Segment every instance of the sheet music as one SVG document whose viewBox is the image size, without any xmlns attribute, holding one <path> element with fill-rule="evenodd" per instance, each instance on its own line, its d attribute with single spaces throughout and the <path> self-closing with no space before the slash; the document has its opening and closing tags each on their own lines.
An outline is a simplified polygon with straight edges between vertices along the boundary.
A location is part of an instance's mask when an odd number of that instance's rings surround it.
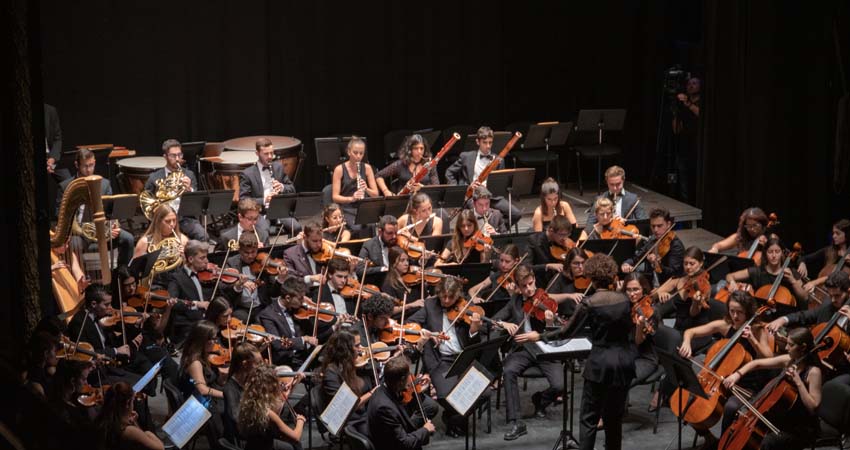
<svg viewBox="0 0 850 450">
<path fill-rule="evenodd" d="M 159 361 L 146 372 L 144 376 L 137 381 L 133 387 L 134 393 L 138 393 L 142 391 L 153 379 L 157 375 L 161 369 L 163 361 L 165 357 Z"/>
<path fill-rule="evenodd" d="M 592 346 L 591 342 L 586 338 L 574 338 L 565 341 L 567 342 L 555 341 L 552 343 L 548 343 L 541 341 L 537 341 L 536 344 L 539 348 L 539 349 L 545 353 L 557 353 L 580 352 L 586 352 L 591 350 Z"/>
<path fill-rule="evenodd" d="M 470 366 L 469 370 L 466 373 L 459 381 L 446 398 L 446 400 L 459 414 L 464 415 L 472 407 L 490 383 L 490 379 L 486 376 L 474 366 Z"/>
<path fill-rule="evenodd" d="M 344 381 L 339 389 L 320 416 L 320 419 L 323 423 L 333 435 L 338 435 L 349 416 L 356 406 L 359 400 L 359 398 Z"/>
<path fill-rule="evenodd" d="M 178 448 L 182 448 L 211 417 L 211 413 L 192 395 L 173 415 L 162 427 L 162 430 Z"/>
</svg>

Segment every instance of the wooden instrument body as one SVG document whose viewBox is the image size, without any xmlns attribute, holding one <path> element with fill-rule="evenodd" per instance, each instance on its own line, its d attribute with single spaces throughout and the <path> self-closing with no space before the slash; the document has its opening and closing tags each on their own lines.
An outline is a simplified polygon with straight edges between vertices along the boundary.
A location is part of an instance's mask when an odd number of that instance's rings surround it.
<svg viewBox="0 0 850 450">
<path fill-rule="evenodd" d="M 53 293 L 60 311 L 66 313 L 73 310 L 78 307 L 83 298 L 83 294 L 79 292 L 78 284 L 73 275 L 69 267 L 63 267 L 52 270 L 51 280 Z M 59 256 L 51 251 L 51 264 L 55 264 L 60 261 Z"/>
<path fill-rule="evenodd" d="M 759 449 L 765 435 L 771 432 L 767 425 L 763 422 L 750 410 L 746 408 L 722 435 L 718 444 L 718 449 L 730 450 Z M 789 410 L 798 399 L 799 393 L 793 384 L 783 378 L 778 383 L 770 383 L 756 398 L 752 403 L 753 407 L 763 416 L 769 413 Z"/>
<path fill-rule="evenodd" d="M 812 328 L 812 333 L 816 338 L 821 337 L 816 343 L 823 343 L 828 336 L 832 345 L 824 347 L 822 350 L 818 351 L 818 357 L 827 364 L 833 367 L 837 367 L 843 363 L 846 359 L 844 352 L 850 352 L 850 337 L 842 330 L 840 326 L 828 322 L 818 324 Z"/>
</svg>

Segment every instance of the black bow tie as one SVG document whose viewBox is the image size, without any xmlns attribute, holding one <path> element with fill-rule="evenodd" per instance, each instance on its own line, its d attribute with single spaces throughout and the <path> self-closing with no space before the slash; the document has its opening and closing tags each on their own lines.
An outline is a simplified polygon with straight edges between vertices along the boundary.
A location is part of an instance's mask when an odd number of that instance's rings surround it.
<svg viewBox="0 0 850 450">
<path fill-rule="evenodd" d="M 192 271 L 191 273 L 190 271 L 190 277 L 198 278 L 198 274 L 196 272 Z"/>
<path fill-rule="evenodd" d="M 479 157 L 483 159 L 493 160 L 494 156 L 493 154 L 483 154 L 479 153 Z"/>
<path fill-rule="evenodd" d="M 272 169 L 271 165 L 267 165 L 269 166 L 263 166 L 263 170 L 265 170 L 271 172 L 272 170 Z"/>
</svg>

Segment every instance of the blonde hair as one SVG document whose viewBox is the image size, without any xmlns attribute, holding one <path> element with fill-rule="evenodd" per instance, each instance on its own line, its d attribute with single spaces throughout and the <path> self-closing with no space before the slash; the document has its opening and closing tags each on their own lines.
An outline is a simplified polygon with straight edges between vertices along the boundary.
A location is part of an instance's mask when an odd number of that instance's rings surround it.
<svg viewBox="0 0 850 450">
<path fill-rule="evenodd" d="M 623 168 L 619 166 L 615 165 L 606 169 L 605 174 L 604 173 L 606 179 L 617 176 L 620 176 L 625 177 L 625 172 Z"/>
<path fill-rule="evenodd" d="M 238 427 L 241 432 L 264 432 L 269 422 L 268 410 L 273 408 L 280 397 L 280 383 L 276 376 L 273 368 L 265 364 L 256 368 L 248 378 L 239 406 Z"/>
<path fill-rule="evenodd" d="M 172 237 L 170 236 L 163 236 L 160 232 L 160 225 L 170 213 L 177 214 L 169 204 L 162 204 L 155 209 L 149 226 L 144 235 L 150 236 L 148 244 L 157 243 L 166 237 Z M 182 233 L 179 228 L 179 218 L 175 224 L 174 232 L 176 233 L 178 238 L 182 240 Z"/>
<path fill-rule="evenodd" d="M 601 197 L 596 200 L 596 201 L 594 205 L 594 212 L 598 212 L 600 209 L 605 208 L 614 208 L 614 204 L 613 203 L 609 198 L 605 197 Z"/>
</svg>

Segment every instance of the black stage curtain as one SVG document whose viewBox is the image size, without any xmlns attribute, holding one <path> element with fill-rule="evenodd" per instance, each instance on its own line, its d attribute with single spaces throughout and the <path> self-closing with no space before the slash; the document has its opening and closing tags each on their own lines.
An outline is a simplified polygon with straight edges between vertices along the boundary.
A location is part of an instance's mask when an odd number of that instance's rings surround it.
<svg viewBox="0 0 850 450">
<path fill-rule="evenodd" d="M 109 142 L 134 148 L 142 155 L 157 155 L 163 139 L 219 141 L 254 134 L 291 134 L 305 142 L 308 159 L 298 183 L 301 190 L 322 188 L 324 170 L 316 166 L 312 138 L 348 132 L 367 136 L 371 162 L 383 166 L 383 134 L 394 129 L 444 128 L 456 124 L 503 126 L 515 121 L 570 120 L 581 108 L 627 108 L 626 153 L 622 161 L 636 181 L 651 169 L 661 75 L 670 54 L 669 34 L 676 24 L 667 13 L 674 2 L 603 1 L 581 2 L 438 1 L 434 2 L 224 1 L 122 2 L 96 0 L 84 2 L 53 2 L 42 8 L 45 100 L 59 108 L 67 146 Z M 596 177 L 590 164 L 585 172 Z"/>
<path fill-rule="evenodd" d="M 702 185 L 699 190 L 705 228 L 725 236 L 736 229 L 738 216 L 748 206 L 760 206 L 768 212 L 776 211 L 782 224 L 780 235 L 789 247 L 794 240 L 801 241 L 808 252 L 829 241 L 831 224 L 836 218 L 848 216 L 847 190 L 834 192 L 832 186 L 836 107 L 841 88 L 833 37 L 833 20 L 837 22 L 846 57 L 850 37 L 847 33 L 847 3 L 842 1 L 809 3 L 761 0 L 740 2 L 705 1 L 706 82 L 703 87 Z"/>
</svg>

